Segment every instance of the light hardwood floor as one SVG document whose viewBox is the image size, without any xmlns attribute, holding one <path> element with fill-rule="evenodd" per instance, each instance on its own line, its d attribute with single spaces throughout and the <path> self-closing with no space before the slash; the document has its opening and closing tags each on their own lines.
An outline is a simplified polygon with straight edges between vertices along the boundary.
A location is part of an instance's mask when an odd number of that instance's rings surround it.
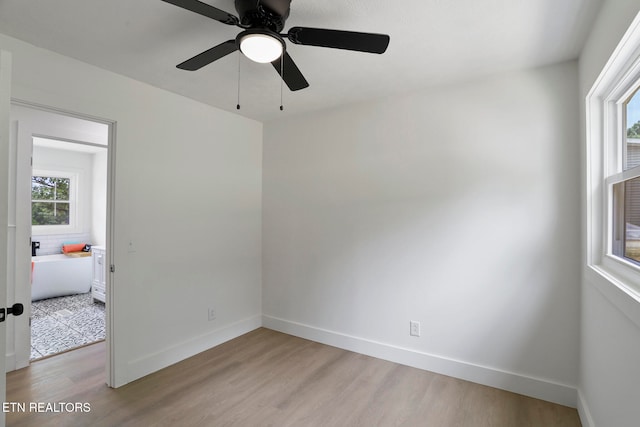
<svg viewBox="0 0 640 427">
<path fill-rule="evenodd" d="M 104 342 L 33 363 L 30 367 L 7 374 L 7 402 L 26 402 L 27 413 L 7 413 L 7 426 L 230 426 L 396 426 L 518 426 L 580 426 L 578 414 L 574 409 L 350 352 L 261 328 L 120 388 L 111 390 L 104 383 Z M 89 413 L 28 413 L 29 402 L 88 402 L 92 406 Z"/>
</svg>

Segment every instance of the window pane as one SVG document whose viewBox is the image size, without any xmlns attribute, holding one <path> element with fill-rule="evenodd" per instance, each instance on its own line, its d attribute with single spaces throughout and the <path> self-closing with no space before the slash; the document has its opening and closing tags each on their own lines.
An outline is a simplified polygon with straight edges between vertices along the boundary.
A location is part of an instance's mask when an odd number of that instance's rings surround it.
<svg viewBox="0 0 640 427">
<path fill-rule="evenodd" d="M 626 146 L 626 154 L 624 164 L 624 169 L 626 170 L 634 167 L 640 165 L 640 95 L 637 91 L 629 100 L 626 104 L 627 139 Z"/>
<path fill-rule="evenodd" d="M 52 200 L 54 197 L 54 185 L 50 184 L 49 178 L 44 177 L 34 176 L 32 179 L 32 200 Z"/>
<path fill-rule="evenodd" d="M 32 176 L 32 200 L 69 200 L 69 195 L 70 179 L 68 178 L 45 177 L 41 176 Z"/>
<path fill-rule="evenodd" d="M 66 178 L 53 178 L 56 184 L 56 195 L 55 200 L 64 200 L 69 201 L 69 193 L 70 179 Z"/>
<path fill-rule="evenodd" d="M 624 182 L 624 210 L 625 232 L 625 238 L 624 257 L 640 262 L 640 178 L 635 178 Z"/>
<path fill-rule="evenodd" d="M 32 225 L 69 225 L 69 203 L 63 202 L 32 202 Z"/>
</svg>

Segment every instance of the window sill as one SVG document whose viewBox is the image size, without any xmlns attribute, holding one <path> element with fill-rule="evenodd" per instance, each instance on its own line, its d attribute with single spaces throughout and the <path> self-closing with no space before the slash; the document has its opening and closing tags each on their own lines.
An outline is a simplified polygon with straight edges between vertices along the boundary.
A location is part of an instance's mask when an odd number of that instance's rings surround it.
<svg viewBox="0 0 640 427">
<path fill-rule="evenodd" d="M 640 329 L 640 294 L 629 286 L 619 277 L 601 265 L 589 265 L 586 270 L 586 281 L 593 286 L 615 307 L 623 313 Z"/>
</svg>

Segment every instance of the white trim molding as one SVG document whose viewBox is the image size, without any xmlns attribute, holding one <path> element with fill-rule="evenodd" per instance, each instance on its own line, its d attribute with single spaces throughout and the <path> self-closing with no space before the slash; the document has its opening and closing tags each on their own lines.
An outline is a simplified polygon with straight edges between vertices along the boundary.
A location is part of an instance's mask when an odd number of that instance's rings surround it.
<svg viewBox="0 0 640 427">
<path fill-rule="evenodd" d="M 131 381 L 145 376 L 181 361 L 231 340 L 258 328 L 261 326 L 261 318 L 259 314 L 251 317 L 244 319 L 183 342 L 176 344 L 128 363 L 126 377 L 121 376 L 119 372 L 112 387 L 119 387 Z"/>
<path fill-rule="evenodd" d="M 577 404 L 577 387 L 558 383 L 553 381 L 500 370 L 437 355 L 430 354 L 345 334 L 270 316 L 263 314 L 262 321 L 263 327 L 346 350 L 437 373 L 508 391 L 575 408 Z"/>
<path fill-rule="evenodd" d="M 581 390 L 578 390 L 578 403 L 577 408 L 581 423 L 582 423 L 583 427 L 596 427 L 588 407 L 587 403 Z"/>
</svg>

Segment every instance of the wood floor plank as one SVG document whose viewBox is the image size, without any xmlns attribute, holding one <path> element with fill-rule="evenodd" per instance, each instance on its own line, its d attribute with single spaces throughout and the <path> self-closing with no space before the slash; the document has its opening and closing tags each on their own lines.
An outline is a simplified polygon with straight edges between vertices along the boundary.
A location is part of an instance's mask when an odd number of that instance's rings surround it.
<svg viewBox="0 0 640 427">
<path fill-rule="evenodd" d="M 7 374 L 7 401 L 27 403 L 87 402 L 92 406 L 89 413 L 55 413 L 7 412 L 7 426 L 133 426 L 405 426 L 545 426 L 580 426 L 578 414 L 574 409 L 350 352 L 261 328 L 117 389 L 110 389 L 105 385 L 104 366 L 105 344 L 100 343 L 33 363 L 30 367 Z"/>
</svg>

